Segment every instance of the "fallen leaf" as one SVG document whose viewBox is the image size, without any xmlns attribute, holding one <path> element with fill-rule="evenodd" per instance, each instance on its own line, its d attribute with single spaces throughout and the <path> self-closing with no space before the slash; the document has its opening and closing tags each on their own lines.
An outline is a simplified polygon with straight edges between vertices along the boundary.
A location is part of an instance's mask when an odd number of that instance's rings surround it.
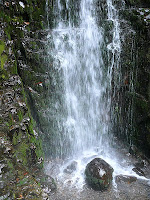
<svg viewBox="0 0 150 200">
<path fill-rule="evenodd" d="M 16 178 L 16 181 L 19 182 L 19 178 Z"/>
<path fill-rule="evenodd" d="M 42 84 L 42 82 L 38 82 L 38 83 L 35 84 L 37 85 Z"/>
<path fill-rule="evenodd" d="M 25 25 L 29 25 L 31 23 L 29 22 L 24 22 Z"/>
<path fill-rule="evenodd" d="M 23 199 L 23 195 L 20 195 L 19 198 L 16 199 Z"/>
</svg>

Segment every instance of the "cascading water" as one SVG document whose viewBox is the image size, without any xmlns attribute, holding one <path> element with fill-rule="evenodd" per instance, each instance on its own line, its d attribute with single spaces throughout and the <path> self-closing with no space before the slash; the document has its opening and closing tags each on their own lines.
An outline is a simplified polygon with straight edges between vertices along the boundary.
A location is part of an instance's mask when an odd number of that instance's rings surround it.
<svg viewBox="0 0 150 200">
<path fill-rule="evenodd" d="M 119 71 L 120 44 L 119 31 L 119 22 L 117 12 L 111 0 L 107 0 L 101 4 L 101 16 L 97 16 L 96 2 L 92 0 L 81 0 L 79 10 L 74 17 L 72 13 L 72 1 L 64 1 L 58 0 L 55 8 L 59 14 L 56 20 L 56 27 L 48 37 L 53 39 L 54 46 L 50 53 L 53 57 L 53 66 L 61 75 L 61 85 L 62 91 L 61 96 L 62 100 L 61 109 L 57 109 L 64 112 L 62 113 L 55 113 L 55 119 L 57 122 L 57 128 L 58 132 L 54 138 L 53 143 L 56 149 L 55 151 L 56 157 L 60 159 L 64 158 L 68 160 L 61 168 L 59 175 L 57 177 L 65 183 L 70 180 L 77 186 L 82 187 L 84 184 L 84 170 L 87 163 L 93 158 L 99 156 L 104 159 L 114 167 L 114 174 L 120 173 L 123 174 L 135 174 L 131 171 L 132 167 L 125 164 L 124 160 L 121 161 L 126 168 L 126 172 L 121 166 L 121 162 L 114 158 L 116 154 L 112 150 L 110 146 L 109 135 L 111 128 L 110 116 L 111 114 L 111 98 L 114 94 L 111 90 L 111 82 L 119 82 L 119 78 L 117 70 Z M 76 171 L 69 178 L 64 173 L 65 168 L 72 160 L 76 161 L 78 165 Z M 108 26 L 110 37 L 105 36 L 107 26 Z M 51 165 L 45 167 L 48 174 L 51 169 Z M 102 12 L 104 6 L 106 10 Z M 76 3 L 79 4 L 78 0 Z"/>
<path fill-rule="evenodd" d="M 96 12 L 93 1 L 89 0 L 81 0 L 80 24 L 76 29 L 71 20 L 66 24 L 66 21 L 60 20 L 56 29 L 53 30 L 53 37 L 55 49 L 54 48 L 54 53 L 59 59 L 59 70 L 63 70 L 64 88 L 64 105 L 66 109 L 66 116 L 64 117 L 64 121 L 62 125 L 64 130 L 63 136 L 64 142 L 61 139 L 60 143 L 65 149 L 61 148 L 69 155 L 76 155 L 90 148 L 92 149 L 98 146 L 102 149 L 104 143 L 105 135 L 108 134 L 109 125 L 110 103 L 110 97 L 109 93 L 111 82 L 111 68 L 114 67 L 114 63 L 110 66 L 106 66 L 103 60 L 103 52 L 105 47 L 104 40 L 104 31 L 102 27 L 98 27 L 95 16 L 96 16 Z M 113 43 L 110 44 L 109 48 L 114 50 L 115 47 L 118 42 L 118 30 L 115 26 L 115 36 L 113 36 Z M 108 1 L 108 10 L 112 12 L 109 17 L 112 19 L 114 14 L 110 7 L 113 7 L 111 1 Z M 58 3 L 59 13 L 61 14 L 62 6 L 59 0 Z M 69 2 L 67 2 L 65 6 L 69 8 Z M 107 147 L 105 139 L 105 149 Z"/>
</svg>

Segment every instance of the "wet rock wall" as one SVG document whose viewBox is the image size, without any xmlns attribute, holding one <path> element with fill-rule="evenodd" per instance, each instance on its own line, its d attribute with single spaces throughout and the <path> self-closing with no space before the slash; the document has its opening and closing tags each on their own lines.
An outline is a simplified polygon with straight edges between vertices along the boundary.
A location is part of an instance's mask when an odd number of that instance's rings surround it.
<svg viewBox="0 0 150 200">
<path fill-rule="evenodd" d="M 150 49 L 150 5 L 149 1 L 144 0 L 138 1 L 131 1 L 126 0 L 125 2 L 124 9 L 120 8 L 120 17 L 121 39 L 122 50 L 120 56 L 121 60 L 120 65 L 120 81 L 119 88 L 117 88 L 115 92 L 114 105 L 115 120 L 116 127 L 114 127 L 115 133 L 120 140 L 126 141 L 129 146 L 129 151 L 134 154 L 138 155 L 143 154 L 149 157 L 150 153 L 150 128 L 149 130 L 150 116 L 149 114 L 150 104 L 149 98 L 150 94 L 150 71 L 149 73 L 150 65 L 150 61 L 149 57 Z"/>
</svg>

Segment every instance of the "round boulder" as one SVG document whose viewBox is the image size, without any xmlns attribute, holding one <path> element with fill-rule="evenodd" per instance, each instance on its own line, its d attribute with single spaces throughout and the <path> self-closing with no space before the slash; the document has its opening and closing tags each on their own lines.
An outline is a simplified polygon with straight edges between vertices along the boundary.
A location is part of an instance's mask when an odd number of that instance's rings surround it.
<svg viewBox="0 0 150 200">
<path fill-rule="evenodd" d="M 98 190 L 102 191 L 105 190 L 110 186 L 112 182 L 112 178 L 113 168 L 106 162 L 103 159 L 99 158 L 95 158 L 89 163 L 87 165 L 85 170 L 86 180 L 89 186 L 90 185 L 94 190 Z"/>
</svg>

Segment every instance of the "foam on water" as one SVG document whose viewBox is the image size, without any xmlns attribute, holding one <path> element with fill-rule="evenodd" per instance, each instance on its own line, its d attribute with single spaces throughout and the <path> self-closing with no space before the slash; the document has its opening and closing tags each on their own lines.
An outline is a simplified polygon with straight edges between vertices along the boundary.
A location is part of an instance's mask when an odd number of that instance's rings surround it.
<svg viewBox="0 0 150 200">
<path fill-rule="evenodd" d="M 114 170 L 113 175 L 113 184 L 114 190 L 117 189 L 117 185 L 115 181 L 115 177 L 118 175 L 133 176 L 139 179 L 145 180 L 148 184 L 150 184 L 150 180 L 144 177 L 145 176 L 140 176 L 138 175 L 132 170 L 134 166 L 131 164 L 127 163 L 127 161 L 123 155 L 122 159 L 116 157 L 116 153 L 114 152 L 105 154 L 104 152 L 100 152 L 95 150 L 90 150 L 88 151 L 82 152 L 82 154 L 73 158 L 62 163 L 61 160 L 58 164 L 58 168 L 57 169 L 57 165 L 55 165 L 57 173 L 58 174 L 53 173 L 54 177 L 57 177 L 57 180 L 60 185 L 69 189 L 70 187 L 70 189 L 74 188 L 74 190 L 81 191 L 83 190 L 86 183 L 85 180 L 85 170 L 86 166 L 89 162 L 95 158 L 101 158 L 111 165 Z M 72 172 L 70 174 L 66 172 L 65 171 L 69 165 L 73 163 L 74 162 L 78 163 L 77 164 L 76 169 Z M 51 163 L 46 166 L 46 173 L 52 175 L 51 167 Z"/>
</svg>

